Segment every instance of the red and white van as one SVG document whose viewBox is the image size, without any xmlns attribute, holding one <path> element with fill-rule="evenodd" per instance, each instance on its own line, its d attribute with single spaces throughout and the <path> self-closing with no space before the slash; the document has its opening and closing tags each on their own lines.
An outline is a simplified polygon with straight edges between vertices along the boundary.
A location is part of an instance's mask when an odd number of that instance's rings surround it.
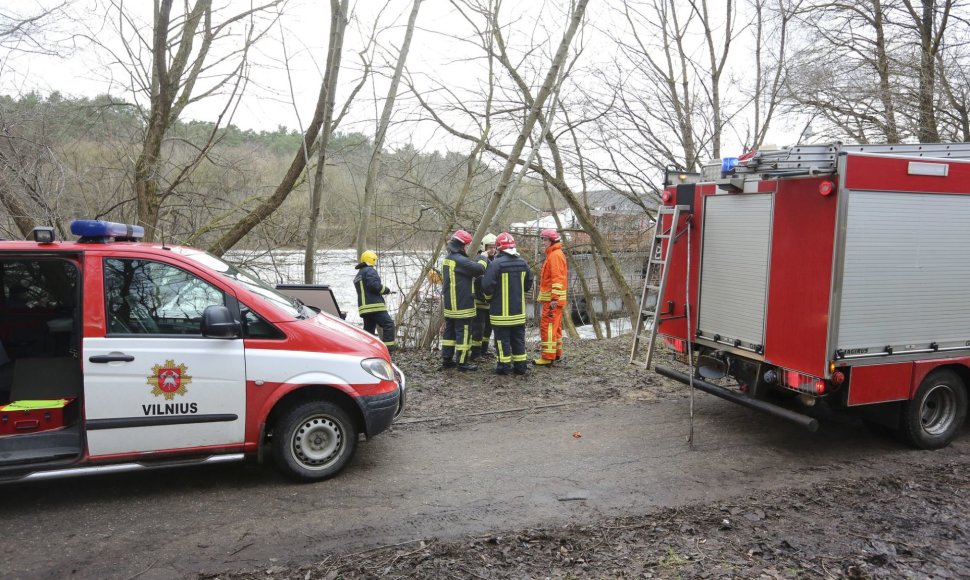
<svg viewBox="0 0 970 580">
<path fill-rule="evenodd" d="M 284 473 L 302 481 L 323 480 L 338 473 L 355 453 L 359 433 L 371 437 L 387 429 L 404 408 L 406 381 L 380 340 L 331 315 L 316 311 L 218 258 L 197 249 L 137 242 L 142 228 L 109 222 L 75 221 L 70 230 L 81 239 L 76 242 L 56 242 L 51 228 L 36 228 L 33 241 L 0 241 L 0 481 L 36 479 L 174 465 L 262 458 L 268 450 Z"/>
</svg>

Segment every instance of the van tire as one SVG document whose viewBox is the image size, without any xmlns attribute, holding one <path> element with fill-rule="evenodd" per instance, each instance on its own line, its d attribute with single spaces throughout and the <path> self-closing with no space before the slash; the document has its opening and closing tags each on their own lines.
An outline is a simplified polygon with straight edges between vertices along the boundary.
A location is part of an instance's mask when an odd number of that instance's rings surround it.
<svg viewBox="0 0 970 580">
<path fill-rule="evenodd" d="M 301 482 L 321 481 L 334 476 L 344 468 L 355 452 L 358 436 L 354 423 L 343 409 L 330 401 L 315 400 L 302 403 L 284 413 L 276 425 L 272 439 L 273 456 L 278 466 L 288 476 Z"/>
<path fill-rule="evenodd" d="M 967 396 L 966 387 L 958 375 L 950 370 L 942 369 L 930 373 L 922 382 L 913 399 L 905 403 L 901 425 L 901 434 L 906 441 L 917 448 L 926 449 L 938 449 L 947 446 L 959 433 L 967 413 Z"/>
</svg>

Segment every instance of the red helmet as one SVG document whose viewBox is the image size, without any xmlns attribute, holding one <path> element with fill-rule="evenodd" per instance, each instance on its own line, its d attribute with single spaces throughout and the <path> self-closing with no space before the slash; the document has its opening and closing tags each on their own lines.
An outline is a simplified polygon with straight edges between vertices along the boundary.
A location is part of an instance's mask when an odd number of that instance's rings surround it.
<svg viewBox="0 0 970 580">
<path fill-rule="evenodd" d="M 549 240 L 553 242 L 560 242 L 560 237 L 557 231 L 550 228 L 542 230 L 540 234 L 540 238 Z"/>
<path fill-rule="evenodd" d="M 452 239 L 458 240 L 460 242 L 464 245 L 471 243 L 473 238 L 469 233 L 460 229 L 455 231 L 452 237 Z"/>
<path fill-rule="evenodd" d="M 514 248 L 516 247 L 516 243 L 512 235 L 507 232 L 503 232 L 496 237 L 495 246 L 498 251 L 503 251 Z"/>
</svg>

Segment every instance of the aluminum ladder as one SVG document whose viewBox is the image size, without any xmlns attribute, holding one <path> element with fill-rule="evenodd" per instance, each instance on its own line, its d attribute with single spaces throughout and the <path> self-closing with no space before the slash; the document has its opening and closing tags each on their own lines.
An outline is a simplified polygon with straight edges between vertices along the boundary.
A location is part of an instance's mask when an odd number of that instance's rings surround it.
<svg viewBox="0 0 970 580">
<path fill-rule="evenodd" d="M 659 325 L 659 305 L 666 286 L 668 274 L 668 266 L 676 236 L 676 231 L 681 214 L 690 210 L 689 206 L 677 205 L 670 207 L 660 205 L 657 211 L 655 229 L 649 253 L 642 292 L 639 313 L 634 331 L 634 338 L 629 363 L 650 369 L 655 341 Z M 664 216 L 671 216 L 670 229 L 665 231 L 663 227 Z M 638 356 L 644 347 L 645 341 L 646 353 L 644 360 L 639 360 Z M 643 337 L 648 320 L 650 328 L 647 338 Z M 664 251 L 663 240 L 669 240 Z"/>
<path fill-rule="evenodd" d="M 839 143 L 814 145 L 798 145 L 778 150 L 759 151 L 735 169 L 735 174 L 756 173 L 780 175 L 810 172 L 822 174 L 835 172 L 839 155 L 843 153 L 866 153 L 897 156 L 917 157 L 931 159 L 970 159 L 970 143 L 891 144 L 847 145 Z"/>
</svg>

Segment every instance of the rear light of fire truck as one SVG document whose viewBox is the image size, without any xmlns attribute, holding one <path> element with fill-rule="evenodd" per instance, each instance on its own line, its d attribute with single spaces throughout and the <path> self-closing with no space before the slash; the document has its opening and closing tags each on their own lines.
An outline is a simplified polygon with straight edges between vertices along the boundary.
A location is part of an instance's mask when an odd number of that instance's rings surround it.
<svg viewBox="0 0 970 580">
<path fill-rule="evenodd" d="M 789 388 L 801 392 L 814 395 L 823 395 L 826 391 L 826 385 L 825 381 L 817 377 L 800 373 L 793 371 L 780 369 L 779 375 L 782 383 Z"/>
</svg>

